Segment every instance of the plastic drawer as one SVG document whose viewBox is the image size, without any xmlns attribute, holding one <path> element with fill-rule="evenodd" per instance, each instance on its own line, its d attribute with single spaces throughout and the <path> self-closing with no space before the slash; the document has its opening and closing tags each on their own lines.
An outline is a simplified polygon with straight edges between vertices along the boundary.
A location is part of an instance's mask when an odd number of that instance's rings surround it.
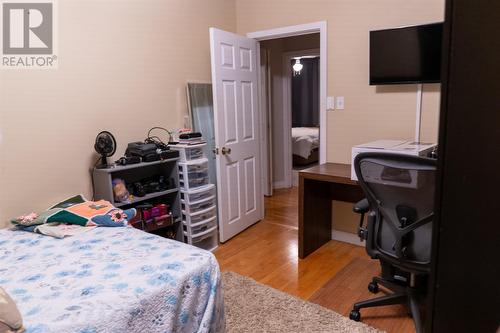
<svg viewBox="0 0 500 333">
<path fill-rule="evenodd" d="M 200 159 L 205 157 L 204 152 L 204 148 L 207 144 L 189 145 L 182 145 L 178 144 L 180 145 L 173 145 L 169 147 L 172 148 L 170 149 L 179 151 L 180 159 L 181 162 L 186 162 L 188 161 Z"/>
<path fill-rule="evenodd" d="M 215 196 L 215 186 L 214 184 L 210 184 L 205 186 L 201 187 L 188 191 L 181 191 L 181 199 L 185 201 L 187 204 L 203 200 L 213 196 Z"/>
<path fill-rule="evenodd" d="M 192 180 L 209 178 L 208 177 L 208 171 L 202 171 L 198 172 L 191 172 L 186 175 L 187 174 L 179 174 L 179 177 L 180 181 L 185 182 L 191 183 Z"/>
<path fill-rule="evenodd" d="M 190 147 L 188 148 L 182 149 L 180 152 L 181 157 L 181 161 L 187 161 L 192 160 L 199 159 L 204 157 L 204 154 L 203 147 Z"/>
<path fill-rule="evenodd" d="M 186 232 L 184 234 L 185 238 L 188 243 L 194 246 L 210 251 L 214 250 L 218 245 L 218 241 L 217 228 L 215 228 L 215 229 L 207 231 L 203 233 L 193 237 L 187 236 Z"/>
<path fill-rule="evenodd" d="M 208 159 L 204 158 L 198 160 L 194 162 L 179 163 L 179 180 L 181 188 L 185 191 L 189 191 L 195 188 L 198 188 L 209 184 L 208 163 Z"/>
<path fill-rule="evenodd" d="M 212 196 L 205 199 L 196 202 L 190 203 L 189 204 L 182 200 L 181 201 L 181 208 L 183 212 L 183 213 L 190 214 L 195 214 L 210 208 L 215 205 L 215 196 Z"/>
<path fill-rule="evenodd" d="M 188 224 L 187 222 L 183 221 L 183 230 L 188 234 L 186 235 L 190 235 L 193 237 L 215 227 L 217 227 L 217 222 L 216 217 L 213 217 L 209 219 L 196 224 Z"/>
<path fill-rule="evenodd" d="M 179 182 L 182 189 L 187 190 L 189 190 L 204 186 L 209 184 L 209 180 L 208 176 L 206 177 L 197 178 L 193 179 L 190 179 L 187 181 L 180 180 Z"/>
<path fill-rule="evenodd" d="M 191 175 L 189 174 L 204 173 L 208 173 L 208 160 L 205 158 L 201 159 L 200 158 L 197 162 L 191 161 L 191 163 L 179 163 L 179 171 L 181 175 L 185 177 L 189 177 Z"/>
<path fill-rule="evenodd" d="M 216 206 L 215 205 L 211 207 L 193 214 L 189 214 L 183 211 L 182 213 L 182 217 L 183 221 L 189 224 L 194 225 L 200 223 L 209 219 L 217 216 Z"/>
</svg>

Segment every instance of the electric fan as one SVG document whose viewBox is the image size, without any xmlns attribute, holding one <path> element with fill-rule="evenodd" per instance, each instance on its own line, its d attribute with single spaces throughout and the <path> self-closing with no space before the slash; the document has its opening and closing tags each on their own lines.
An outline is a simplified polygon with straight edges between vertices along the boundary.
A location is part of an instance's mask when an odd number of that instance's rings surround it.
<svg viewBox="0 0 500 333">
<path fill-rule="evenodd" d="M 108 167 L 107 161 L 107 157 L 112 156 L 116 151 L 116 141 L 114 137 L 109 131 L 103 131 L 98 134 L 96 138 L 94 147 L 96 151 L 101 157 L 101 163 L 96 167 L 100 169 Z"/>
</svg>

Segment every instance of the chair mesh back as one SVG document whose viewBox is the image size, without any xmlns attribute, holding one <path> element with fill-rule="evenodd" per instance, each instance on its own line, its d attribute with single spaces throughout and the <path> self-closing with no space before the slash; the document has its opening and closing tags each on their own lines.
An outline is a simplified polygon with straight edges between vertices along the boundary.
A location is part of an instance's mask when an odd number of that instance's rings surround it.
<svg viewBox="0 0 500 333">
<path fill-rule="evenodd" d="M 358 177 L 374 210 L 378 215 L 375 227 L 375 245 L 379 251 L 387 255 L 397 258 L 395 246 L 398 236 L 398 230 L 432 214 L 434 205 L 435 173 L 435 166 L 429 162 L 425 163 L 426 159 L 411 158 L 399 156 L 390 157 L 392 155 L 359 158 L 359 166 Z M 429 263 L 431 254 L 432 221 L 419 227 L 402 238 L 405 247 L 404 260 L 418 264 Z"/>
</svg>

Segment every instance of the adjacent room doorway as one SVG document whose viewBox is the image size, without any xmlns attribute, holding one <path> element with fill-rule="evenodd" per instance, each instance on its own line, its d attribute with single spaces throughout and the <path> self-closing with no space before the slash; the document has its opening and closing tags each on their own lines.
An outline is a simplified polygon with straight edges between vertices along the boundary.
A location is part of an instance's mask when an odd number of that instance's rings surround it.
<svg viewBox="0 0 500 333">
<path fill-rule="evenodd" d="M 290 188 L 293 184 L 293 160 L 295 156 L 296 164 L 311 162 L 317 157 L 318 163 L 326 163 L 326 103 L 327 81 L 327 27 L 326 22 L 317 22 L 308 24 L 278 28 L 250 33 L 246 35 L 260 41 L 260 70 L 262 131 L 263 193 L 267 196 L 273 196 L 273 188 Z M 291 61 L 295 61 L 300 57 L 304 57 L 304 63 L 308 57 L 318 57 L 318 84 L 317 93 L 319 97 L 317 102 L 319 115 L 316 123 L 311 122 L 306 126 L 301 126 L 300 122 L 294 126 L 292 112 L 292 93 L 293 73 Z M 302 156 L 304 160 L 299 159 L 300 154 L 293 154 L 292 136 L 292 127 L 313 127 L 309 129 L 305 128 L 295 130 L 297 139 L 301 133 L 303 149 Z M 317 139 L 306 140 L 309 135 Z M 300 149 L 299 144 L 295 146 L 297 153 Z"/>
<path fill-rule="evenodd" d="M 270 87 L 262 93 L 270 100 L 269 107 L 269 117 L 267 126 L 268 134 L 268 159 L 270 174 L 270 186 L 273 190 L 298 186 L 298 171 L 312 166 L 319 163 L 320 147 L 320 44 L 320 36 L 316 33 L 261 42 L 261 59 L 265 54 L 270 61 L 261 61 L 261 66 L 270 72 L 271 82 Z M 268 197 L 273 193 L 267 193 Z"/>
</svg>

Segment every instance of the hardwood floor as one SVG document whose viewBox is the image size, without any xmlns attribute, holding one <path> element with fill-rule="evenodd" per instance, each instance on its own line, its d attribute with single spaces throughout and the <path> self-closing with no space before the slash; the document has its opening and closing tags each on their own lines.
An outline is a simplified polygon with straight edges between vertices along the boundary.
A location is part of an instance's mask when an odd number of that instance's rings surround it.
<svg viewBox="0 0 500 333">
<path fill-rule="evenodd" d="M 331 241 L 304 259 L 298 259 L 298 214 L 297 210 L 298 190 L 294 188 L 289 190 L 276 190 L 274 196 L 266 199 L 266 218 L 219 247 L 215 252 L 222 271 L 231 271 L 244 275 L 269 286 L 306 300 L 322 305 L 347 317 L 354 302 L 376 297 L 366 289 L 373 276 L 379 274 L 379 263 L 368 257 L 363 247 L 335 241 Z M 391 332 L 414 332 L 413 322 L 407 315 L 407 310 L 401 305 L 362 309 L 362 321 L 371 326 Z"/>
</svg>

